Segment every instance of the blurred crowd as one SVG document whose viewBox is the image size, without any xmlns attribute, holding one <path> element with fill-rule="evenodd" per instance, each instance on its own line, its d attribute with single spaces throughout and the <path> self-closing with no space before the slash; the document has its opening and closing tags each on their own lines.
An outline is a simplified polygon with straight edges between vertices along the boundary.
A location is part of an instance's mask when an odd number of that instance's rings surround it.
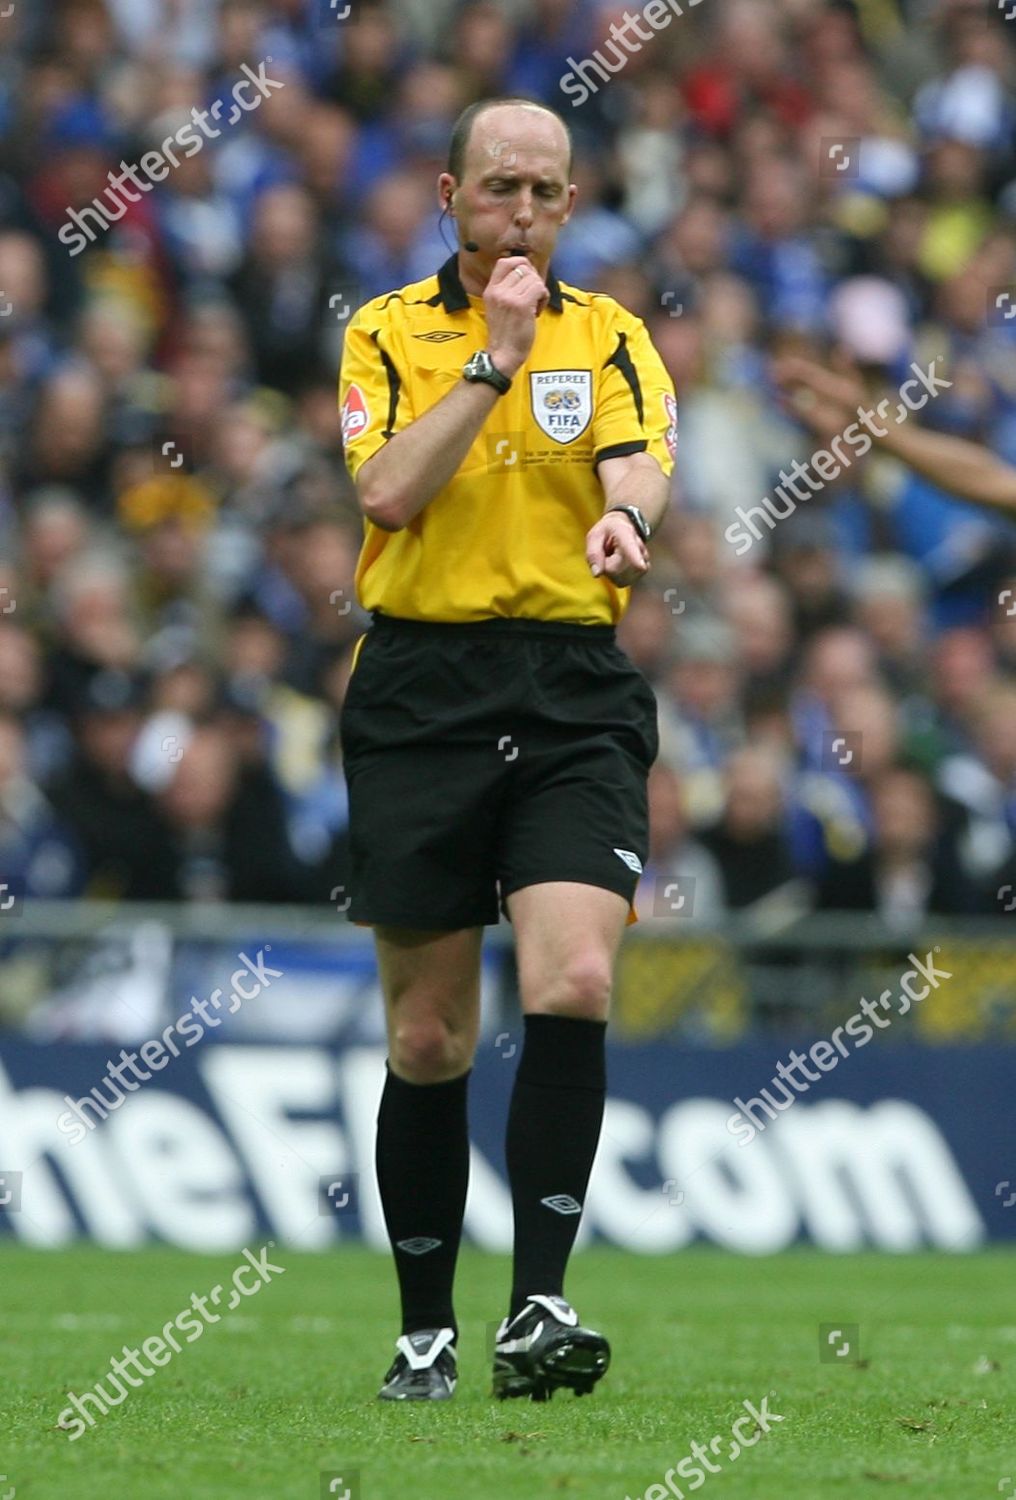
<svg viewBox="0 0 1016 1500">
<path fill-rule="evenodd" d="M 645 319 L 677 386 L 681 417 L 676 501 L 618 636 L 659 694 L 662 756 L 651 777 L 652 854 L 640 912 L 677 910 L 659 894 L 677 883 L 693 920 L 786 898 L 825 909 L 874 910 L 903 927 L 930 913 L 1003 912 L 1016 886 L 1016 528 L 963 506 L 886 458 L 868 457 L 737 552 L 724 532 L 815 445 L 781 400 L 770 366 L 779 352 L 843 353 L 892 380 L 935 360 L 952 383 L 916 418 L 1016 456 L 1016 246 L 1016 20 L 986 0 L 699 0 L 574 109 L 560 80 L 602 45 L 625 8 L 589 0 L 398 0 L 338 7 L 324 0 L 17 0 L 0 17 L 0 881 L 11 896 L 343 903 L 347 810 L 337 726 L 354 642 L 366 625 L 351 586 L 361 529 L 341 450 L 335 391 L 344 325 L 359 302 L 434 271 L 453 248 L 433 190 L 456 114 L 474 99 L 518 91 L 560 109 L 574 133 L 580 204 L 554 262 L 560 279 L 611 294 Z M 109 176 L 181 135 L 196 108 L 220 122 L 151 189 L 104 198 Z M 262 64 L 280 87 L 229 123 L 234 84 Z M 93 227 L 76 254 L 62 229 L 85 220 Z M 105 201 L 106 228 L 81 211 Z"/>
</svg>

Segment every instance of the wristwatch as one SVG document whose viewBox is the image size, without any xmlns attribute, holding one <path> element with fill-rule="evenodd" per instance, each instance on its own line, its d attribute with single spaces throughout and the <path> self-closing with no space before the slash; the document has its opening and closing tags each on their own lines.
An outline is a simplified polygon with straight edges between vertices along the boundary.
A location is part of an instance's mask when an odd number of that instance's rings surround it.
<svg viewBox="0 0 1016 1500">
<path fill-rule="evenodd" d="M 483 350 L 476 352 L 463 368 L 463 376 L 468 382 L 489 384 L 502 396 L 511 389 L 512 380 L 497 369 L 488 351 Z"/>
<path fill-rule="evenodd" d="M 616 511 L 625 514 L 631 521 L 643 542 L 647 542 L 652 534 L 652 529 L 641 510 L 633 505 L 624 505 L 611 507 L 609 513 Z"/>
</svg>

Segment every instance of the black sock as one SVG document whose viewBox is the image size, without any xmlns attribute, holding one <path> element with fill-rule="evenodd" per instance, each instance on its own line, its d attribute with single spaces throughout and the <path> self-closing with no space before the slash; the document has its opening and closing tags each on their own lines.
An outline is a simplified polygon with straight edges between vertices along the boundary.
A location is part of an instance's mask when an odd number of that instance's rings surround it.
<svg viewBox="0 0 1016 1500">
<path fill-rule="evenodd" d="M 506 1140 L 506 1157 L 514 1211 L 514 1268 L 510 1317 L 519 1312 L 530 1293 L 563 1295 L 564 1273 L 582 1215 L 575 1206 L 582 1206 L 601 1130 L 606 1088 L 605 1051 L 606 1022 L 533 1014 L 525 1018 L 525 1040 L 511 1099 Z"/>
<path fill-rule="evenodd" d="M 452 1290 L 468 1182 L 469 1148 L 467 1113 L 468 1072 L 453 1080 L 433 1085 L 409 1083 L 388 1070 L 379 1110 L 376 1149 L 378 1183 L 401 1291 L 403 1334 L 449 1326 L 457 1330 L 452 1307 Z"/>
</svg>

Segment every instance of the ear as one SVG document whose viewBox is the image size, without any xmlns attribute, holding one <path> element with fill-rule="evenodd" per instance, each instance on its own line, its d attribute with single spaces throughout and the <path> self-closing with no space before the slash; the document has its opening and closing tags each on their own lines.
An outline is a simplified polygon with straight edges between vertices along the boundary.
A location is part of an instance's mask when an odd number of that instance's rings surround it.
<svg viewBox="0 0 1016 1500">
<path fill-rule="evenodd" d="M 568 191 L 568 196 L 566 210 L 560 221 L 562 227 L 568 223 L 573 214 L 578 194 L 577 188 L 574 184 L 570 184 Z"/>
<path fill-rule="evenodd" d="M 454 199 L 458 184 L 454 176 L 446 172 L 439 175 L 438 184 L 439 203 L 441 208 L 454 216 Z"/>
</svg>

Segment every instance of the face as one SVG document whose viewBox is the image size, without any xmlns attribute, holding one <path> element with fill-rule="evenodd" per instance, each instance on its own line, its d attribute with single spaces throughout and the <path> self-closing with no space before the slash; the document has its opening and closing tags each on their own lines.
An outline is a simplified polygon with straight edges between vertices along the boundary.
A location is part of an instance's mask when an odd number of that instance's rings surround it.
<svg viewBox="0 0 1016 1500">
<path fill-rule="evenodd" d="M 332 596 L 338 586 L 342 584 L 347 601 L 352 596 L 358 546 L 344 529 L 329 523 L 310 526 L 301 536 L 298 543 L 293 580 L 300 591 L 311 605 L 339 604 Z"/>
<path fill-rule="evenodd" d="M 837 572 L 835 556 L 831 550 L 825 547 L 810 546 L 789 548 L 782 563 L 782 576 L 797 600 L 805 604 L 820 604 L 836 591 L 837 583 Z"/>
<path fill-rule="evenodd" d="M 960 628 L 943 634 L 939 639 L 933 655 L 932 670 L 935 697 L 947 711 L 961 714 L 966 711 L 976 699 L 986 693 L 994 665 L 990 642 L 980 630 Z"/>
<path fill-rule="evenodd" d="M 753 838 L 779 825 L 782 812 L 782 794 L 777 767 L 764 758 L 747 751 L 732 757 L 728 765 L 726 816 L 727 829 L 736 837 Z"/>
<path fill-rule="evenodd" d="M 571 214 L 577 190 L 568 180 L 569 148 L 563 124 L 544 110 L 514 106 L 499 106 L 484 112 L 473 122 L 461 182 L 446 172 L 439 177 L 439 198 L 442 208 L 451 197 L 450 209 L 458 220 L 461 241 L 473 240 L 478 244 L 477 261 L 489 267 L 516 248 L 523 249 L 538 270 L 546 270 L 561 228 Z"/>
<path fill-rule="evenodd" d="M 892 700 L 879 689 L 867 687 L 854 687 L 836 693 L 831 705 L 832 717 L 839 733 L 852 733 L 859 736 L 860 754 L 860 775 L 869 780 L 890 763 L 898 750 L 899 734 L 898 712 Z"/>
<path fill-rule="evenodd" d="M 161 523 L 139 540 L 139 552 L 147 568 L 165 582 L 178 585 L 189 580 L 200 561 L 202 534 L 174 517 Z"/>
<path fill-rule="evenodd" d="M 46 273 L 44 260 L 36 243 L 27 236 L 19 233 L 6 233 L 0 236 L 0 286 L 4 287 L 6 300 L 24 316 L 36 315 L 46 299 Z"/>
<path fill-rule="evenodd" d="M 269 268 L 287 267 L 295 260 L 305 259 L 313 250 L 315 231 L 315 218 L 313 205 L 308 194 L 301 189 L 287 186 L 266 191 L 259 200 L 254 229 L 254 251 L 259 260 Z"/>
<path fill-rule="evenodd" d="M 916 601 L 901 594 L 889 592 L 872 596 L 864 602 L 857 613 L 861 623 L 883 651 L 891 655 L 900 655 L 916 650 L 921 643 L 921 621 L 919 608 Z"/>
<path fill-rule="evenodd" d="M 703 517 L 686 517 L 683 521 L 675 546 L 676 557 L 684 578 L 693 588 L 707 588 L 717 581 L 720 568 L 720 560 L 715 527 L 710 519 Z"/>
<path fill-rule="evenodd" d="M 88 759 L 108 775 L 115 776 L 124 774 L 127 770 L 132 749 L 140 726 L 140 717 L 134 711 L 91 712 L 82 719 L 80 727 L 80 741 Z"/>
<path fill-rule="evenodd" d="M 238 621 L 231 632 L 226 645 L 226 669 L 231 674 L 246 674 L 273 677 L 281 670 L 285 656 L 285 647 L 282 637 L 266 619 L 251 618 Z"/>
<path fill-rule="evenodd" d="M 761 674 L 778 669 L 786 661 L 793 643 L 792 624 L 785 601 L 779 593 L 770 591 L 764 584 L 754 588 L 742 586 L 731 595 L 726 615 L 736 631 L 739 659 L 750 672 Z"/>
<path fill-rule="evenodd" d="M 858 632 L 834 628 L 819 635 L 810 649 L 806 676 L 811 690 L 828 706 L 838 694 L 853 688 L 867 686 L 874 679 L 874 661 L 869 643 Z"/>
<path fill-rule="evenodd" d="M 215 683 L 209 671 L 198 663 L 184 663 L 158 679 L 152 688 L 151 705 L 153 711 L 179 712 L 195 719 L 211 712 L 214 706 L 215 694 Z"/>
<path fill-rule="evenodd" d="M 738 678 L 735 668 L 730 663 L 692 658 L 678 663 L 671 675 L 673 690 L 678 702 L 686 712 L 698 718 L 708 721 L 732 709 L 736 698 Z"/>
<path fill-rule="evenodd" d="M 161 800 L 164 811 L 176 826 L 186 828 L 205 828 L 218 822 L 228 809 L 235 791 L 236 754 L 227 737 L 219 729 L 206 729 L 195 734 Z"/>
<path fill-rule="evenodd" d="M 935 829 L 935 809 L 930 790 L 920 778 L 906 772 L 887 774 L 879 783 L 875 791 L 873 806 L 878 846 L 886 853 L 914 857 L 924 852 L 932 841 Z"/>
<path fill-rule="evenodd" d="M 52 380 L 44 396 L 38 413 L 34 435 L 35 450 L 44 468 L 53 476 L 75 476 L 90 462 L 101 445 L 103 430 L 103 394 L 97 378 L 83 373 L 69 372 Z"/>
</svg>

